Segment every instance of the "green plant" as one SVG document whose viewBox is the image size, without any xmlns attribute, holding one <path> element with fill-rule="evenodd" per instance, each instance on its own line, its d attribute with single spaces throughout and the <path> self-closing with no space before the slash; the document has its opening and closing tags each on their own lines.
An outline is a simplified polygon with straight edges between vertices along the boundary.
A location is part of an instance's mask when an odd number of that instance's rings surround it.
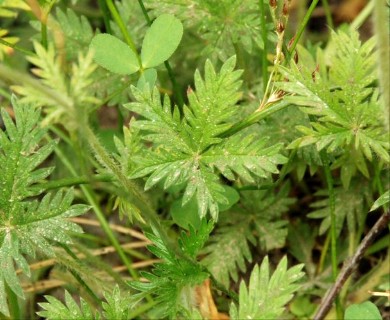
<svg viewBox="0 0 390 320">
<path fill-rule="evenodd" d="M 322 44 L 313 39 L 307 24 L 318 2 L 313 0 L 295 34 L 288 22 L 294 13 L 289 1 L 219 1 L 199 0 L 161 1 L 98 1 L 98 9 L 85 0 L 53 1 L 17 1 L 11 10 L 9 1 L 0 2 L 1 63 L 0 68 L 0 266 L 0 316 L 5 318 L 90 319 L 148 319 L 152 318 L 235 319 L 324 318 L 329 311 L 337 318 L 354 319 L 363 312 L 377 320 L 385 309 L 387 284 L 389 206 L 389 149 L 385 84 L 385 38 L 382 31 L 363 42 L 355 29 L 373 9 L 369 4 L 351 25 L 336 26 Z M 324 1 L 327 22 L 333 25 L 329 4 Z M 368 301 L 367 290 L 385 293 Z M 356 277 L 348 279 L 355 268 Z"/>
</svg>

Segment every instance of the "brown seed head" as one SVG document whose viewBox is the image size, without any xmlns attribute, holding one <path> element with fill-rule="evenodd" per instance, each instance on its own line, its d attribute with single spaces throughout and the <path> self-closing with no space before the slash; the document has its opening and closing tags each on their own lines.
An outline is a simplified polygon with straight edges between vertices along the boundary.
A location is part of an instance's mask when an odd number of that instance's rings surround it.
<svg viewBox="0 0 390 320">
<path fill-rule="evenodd" d="M 293 58 L 295 63 L 297 64 L 299 59 L 298 60 L 298 55 L 296 51 L 295 50 L 294 58 Z"/>
<path fill-rule="evenodd" d="M 280 20 L 277 25 L 277 28 L 276 29 L 279 34 L 283 33 L 283 31 L 285 30 L 285 26 L 284 25 Z"/>
<path fill-rule="evenodd" d="M 282 10 L 282 14 L 285 16 L 287 16 L 289 12 L 289 2 L 285 0 L 283 6 Z"/>
<path fill-rule="evenodd" d="M 269 0 L 269 4 L 272 9 L 275 9 L 277 6 L 277 0 Z"/>
<path fill-rule="evenodd" d="M 295 39 L 295 34 L 289 41 L 287 47 L 289 50 L 290 50 L 293 43 Z"/>
</svg>

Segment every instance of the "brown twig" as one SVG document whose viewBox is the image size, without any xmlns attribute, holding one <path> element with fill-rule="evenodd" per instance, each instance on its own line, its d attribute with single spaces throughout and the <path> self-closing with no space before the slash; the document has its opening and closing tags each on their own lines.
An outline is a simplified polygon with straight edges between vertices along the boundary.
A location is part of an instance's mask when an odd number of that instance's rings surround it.
<svg viewBox="0 0 390 320">
<path fill-rule="evenodd" d="M 386 227 L 390 220 L 390 212 L 386 212 L 388 213 L 383 214 L 362 241 L 352 258 L 346 261 L 335 282 L 333 286 L 329 289 L 318 310 L 313 320 L 320 320 L 324 319 L 327 314 L 332 306 L 333 302 L 347 280 L 357 266 L 364 254 L 364 253 L 376 237 L 380 231 L 381 231 Z"/>
</svg>

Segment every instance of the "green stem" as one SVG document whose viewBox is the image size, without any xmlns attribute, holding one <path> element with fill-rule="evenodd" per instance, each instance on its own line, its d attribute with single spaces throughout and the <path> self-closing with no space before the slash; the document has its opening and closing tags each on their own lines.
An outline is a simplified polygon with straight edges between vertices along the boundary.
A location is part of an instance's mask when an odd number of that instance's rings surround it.
<svg viewBox="0 0 390 320">
<path fill-rule="evenodd" d="M 73 109 L 73 103 L 70 98 L 56 91 L 51 89 L 44 85 L 42 85 L 40 81 L 33 78 L 25 74 L 21 73 L 2 64 L 0 64 L 0 79 L 8 81 L 12 83 L 19 84 L 29 87 L 33 88 L 40 92 L 51 99 L 55 102 L 63 106 L 68 109 Z"/>
<path fill-rule="evenodd" d="M 238 303 L 239 302 L 239 298 L 237 294 L 233 291 L 229 290 L 214 277 L 211 272 L 208 271 L 206 267 L 205 269 L 205 273 L 206 272 L 209 274 L 211 282 L 215 287 L 216 288 L 227 295 L 228 296 L 236 303 Z"/>
<path fill-rule="evenodd" d="M 176 97 L 177 103 L 181 109 L 184 104 L 184 99 L 183 97 L 181 88 L 177 82 L 172 70 L 172 69 L 168 61 L 164 61 L 164 65 L 168 73 L 168 75 L 172 83 L 172 85 L 175 97 Z M 138 2 L 143 13 L 145 19 L 148 25 L 151 26 L 152 22 L 150 18 L 142 0 L 138 0 Z"/>
<path fill-rule="evenodd" d="M 5 296 L 7 296 L 10 309 L 11 318 L 9 319 L 21 319 L 21 309 L 18 300 L 18 298 L 14 291 L 6 284 L 5 284 L 7 295 Z"/>
<path fill-rule="evenodd" d="M 330 233 L 331 243 L 331 250 L 332 272 L 333 280 L 336 281 L 338 274 L 337 248 L 337 238 L 336 225 L 335 202 L 335 196 L 333 179 L 331 173 L 329 161 L 327 154 L 323 149 L 320 153 L 321 158 L 324 164 L 324 171 L 328 190 L 329 196 L 329 205 L 331 221 Z M 336 310 L 338 318 L 341 319 L 343 318 L 343 313 L 339 297 L 337 295 L 336 300 Z"/>
<path fill-rule="evenodd" d="M 168 61 L 166 61 L 165 60 L 164 65 L 168 73 L 168 75 L 172 83 L 174 94 L 176 98 L 177 105 L 181 108 L 182 108 L 184 104 L 184 100 L 181 88 L 177 82 L 172 70 L 172 69 Z"/>
<path fill-rule="evenodd" d="M 69 271 L 91 297 L 98 306 L 102 305 L 101 304 L 101 300 L 99 298 L 88 285 L 80 276 L 79 274 L 72 269 L 70 267 Z M 60 245 L 73 259 L 79 263 L 81 263 L 79 259 L 77 257 L 67 245 L 63 244 L 60 243 Z"/>
<path fill-rule="evenodd" d="M 41 43 L 43 47 L 47 50 L 48 45 L 47 34 L 47 25 L 46 23 L 41 21 Z"/>
<path fill-rule="evenodd" d="M 263 0 L 259 0 L 260 17 L 261 31 L 262 38 L 264 46 L 262 53 L 261 62 L 262 67 L 263 89 L 265 94 L 266 90 L 266 89 L 268 81 L 268 69 L 267 71 L 268 65 L 267 55 L 268 51 L 268 40 L 267 36 L 266 19 L 266 14 L 265 10 L 264 1 Z"/>
<path fill-rule="evenodd" d="M 98 174 L 94 176 L 92 180 L 88 177 L 84 176 L 78 177 L 66 178 L 62 179 L 54 180 L 39 184 L 40 185 L 30 187 L 30 189 L 42 192 L 44 191 L 61 188 L 66 187 L 79 185 L 84 184 L 88 184 L 92 182 L 110 182 L 114 179 L 109 175 L 102 174 Z"/>
<path fill-rule="evenodd" d="M 1 38 L 0 39 L 0 44 L 1 44 L 14 49 L 24 54 L 31 56 L 35 56 L 35 54 L 34 52 L 23 48 L 9 42 Z"/>
<path fill-rule="evenodd" d="M 98 160 L 101 164 L 113 174 L 115 175 L 119 183 L 122 185 L 129 196 L 129 200 L 139 209 L 146 218 L 147 223 L 150 224 L 158 231 L 162 238 L 163 242 L 167 245 L 171 244 L 170 243 L 169 239 L 165 232 L 161 226 L 158 217 L 154 211 L 150 206 L 148 201 L 138 189 L 138 187 L 124 175 L 120 169 L 101 144 L 89 126 L 84 126 L 84 135 L 86 140 L 90 145 Z"/>
<path fill-rule="evenodd" d="M 390 83 L 390 50 L 389 27 L 389 9 L 387 4 L 387 0 L 375 0 L 374 13 L 374 28 L 377 41 L 378 56 L 377 54 L 378 62 L 379 84 L 383 101 L 382 105 L 383 107 L 383 119 L 385 127 L 389 132 L 390 128 L 390 122 L 389 118 L 390 110 L 390 89 L 389 91 Z"/>
<path fill-rule="evenodd" d="M 105 29 L 107 33 L 112 34 L 112 30 L 110 24 L 110 13 L 106 4 L 104 0 L 97 0 L 100 8 L 101 13 L 102 11 L 104 23 Z"/>
<path fill-rule="evenodd" d="M 281 110 L 285 108 L 290 105 L 289 103 L 284 101 L 285 100 L 281 100 L 260 111 L 256 111 L 250 115 L 245 119 L 237 123 L 227 130 L 220 135 L 222 137 L 227 137 L 231 136 L 240 131 L 254 124 L 276 112 Z"/>
<path fill-rule="evenodd" d="M 375 1 L 370 1 L 352 22 L 350 25 L 350 29 L 352 30 L 356 30 L 359 29 L 368 18 L 371 14 L 373 10 L 375 5 Z"/>
<path fill-rule="evenodd" d="M 139 278 L 137 273 L 134 269 L 131 264 L 131 260 L 126 255 L 112 231 L 106 219 L 104 214 L 96 200 L 93 192 L 90 186 L 85 185 L 81 185 L 80 187 L 86 197 L 88 202 L 92 207 L 101 226 L 103 230 L 118 253 L 118 254 L 122 261 L 126 266 L 129 272 L 134 279 L 138 279 Z M 64 164 L 74 177 L 77 177 L 78 175 L 72 164 L 70 162 L 59 148 L 55 148 L 55 152 L 59 157 Z"/>
<path fill-rule="evenodd" d="M 138 0 L 138 2 L 140 6 L 146 21 L 149 26 L 153 23 L 152 22 L 149 16 L 142 0 Z"/>
<path fill-rule="evenodd" d="M 286 58 L 287 62 L 289 61 L 306 27 L 313 12 L 319 1 L 320 0 L 313 0 L 305 15 L 301 24 L 300 25 L 298 30 L 296 34 L 293 42 L 289 51 L 289 56 Z"/>
<path fill-rule="evenodd" d="M 319 274 L 321 274 L 322 273 L 325 261 L 326 255 L 328 251 L 331 237 L 330 238 L 330 233 L 327 233 L 327 234 L 323 247 L 321 251 L 321 254 L 317 269 L 316 273 Z"/>
<path fill-rule="evenodd" d="M 142 70 L 142 62 L 134 42 L 127 29 L 125 25 L 112 0 L 105 0 L 108 8 L 111 13 L 112 16 L 120 29 L 121 32 L 126 42 L 136 55 L 140 67 Z"/>
<path fill-rule="evenodd" d="M 329 0 L 322 0 L 322 4 L 325 12 L 326 20 L 328 27 L 333 30 L 334 29 L 334 25 L 332 17 L 332 15 L 328 1 Z"/>
<path fill-rule="evenodd" d="M 0 96 L 1 96 L 8 100 L 9 101 L 10 101 L 12 96 L 11 95 L 9 92 L 2 88 L 0 88 Z M 1 106 L 0 106 L 1 109 L 3 107 Z"/>
<path fill-rule="evenodd" d="M 130 312 L 132 313 L 128 314 L 128 319 L 132 319 L 136 318 L 140 315 L 145 313 L 148 309 L 149 310 L 155 306 L 158 302 L 154 300 L 153 301 L 147 302 L 148 303 L 142 305 L 136 309 Z"/>
</svg>

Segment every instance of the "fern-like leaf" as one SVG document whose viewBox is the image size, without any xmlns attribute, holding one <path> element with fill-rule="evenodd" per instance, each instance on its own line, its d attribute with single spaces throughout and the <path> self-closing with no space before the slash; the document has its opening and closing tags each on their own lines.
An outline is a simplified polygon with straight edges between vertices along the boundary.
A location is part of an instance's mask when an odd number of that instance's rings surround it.
<svg viewBox="0 0 390 320">
<path fill-rule="evenodd" d="M 238 271 L 245 272 L 246 270 L 246 261 L 251 262 L 252 260 L 252 255 L 248 243 L 248 235 L 254 244 L 256 240 L 247 232 L 248 226 L 245 224 L 236 224 L 238 225 L 219 228 L 212 238 L 211 243 L 206 246 L 202 253 L 208 255 L 201 261 L 213 275 L 224 285 L 228 287 L 231 277 L 235 283 L 238 279 Z"/>
<path fill-rule="evenodd" d="M 268 257 L 265 257 L 259 269 L 257 264 L 252 271 L 248 287 L 242 280 L 239 291 L 239 306 L 232 304 L 230 310 L 231 319 L 278 319 L 283 312 L 286 304 L 292 299 L 293 295 L 300 287 L 296 282 L 303 277 L 304 273 L 302 272 L 303 264 L 297 265 L 287 270 L 287 258 L 285 257 L 281 260 L 271 277 Z"/>
<path fill-rule="evenodd" d="M 152 273 L 142 272 L 142 276 L 146 278 L 149 282 L 139 282 L 131 281 L 130 286 L 142 292 L 134 296 L 134 299 L 144 298 L 147 295 L 153 295 L 157 304 L 154 308 L 157 316 L 161 318 L 168 316 L 174 319 L 178 312 L 183 309 L 190 309 L 194 306 L 189 305 L 194 301 L 195 291 L 193 288 L 203 282 L 208 276 L 200 265 L 188 258 L 179 258 L 166 246 L 158 235 L 157 230 L 154 234 L 145 234 L 153 242 L 154 246 L 147 247 L 154 255 L 163 260 L 163 262 L 155 265 Z M 194 252 L 189 246 L 185 251 L 190 252 Z M 186 245 L 185 240 L 180 243 Z"/>
<path fill-rule="evenodd" d="M 4 284 L 6 283 L 19 297 L 24 297 L 19 281 L 16 275 L 14 262 L 20 267 L 25 274 L 29 275 L 29 268 L 24 254 L 34 256 L 37 250 L 49 256 L 53 256 L 52 242 L 69 243 L 72 241 L 66 232 L 82 232 L 81 228 L 66 219 L 81 214 L 88 210 L 86 205 L 72 205 L 73 195 L 72 189 L 65 193 L 60 191 L 55 194 L 46 194 L 39 202 L 32 198 L 40 189 L 38 183 L 49 175 L 52 170 L 51 168 L 37 168 L 54 149 L 54 141 L 44 146 L 40 146 L 45 130 L 37 126 L 39 118 L 39 110 L 29 105 L 19 104 L 13 96 L 12 102 L 16 119 L 16 125 L 7 113 L 2 110 L 2 115 L 6 128 L 6 132 L 0 131 L 0 161 L 2 165 L 2 178 L 0 182 L 0 240 L 0 292 L 5 292 Z M 0 295 L 0 312 L 8 314 L 5 295 Z"/>
<path fill-rule="evenodd" d="M 34 48 L 36 52 L 36 56 L 32 56 L 28 58 L 30 62 L 36 66 L 32 71 L 41 78 L 41 82 L 45 85 L 43 88 L 27 85 L 14 87 L 15 91 L 23 96 L 20 100 L 24 103 L 31 103 L 43 107 L 46 114 L 43 124 L 46 125 L 52 123 L 63 123 L 69 131 L 73 131 L 85 121 L 93 106 L 100 102 L 95 96 L 95 92 L 93 86 L 93 74 L 97 66 L 93 61 L 91 52 L 86 55 L 79 53 L 77 63 L 72 63 L 71 68 L 71 74 L 67 75 L 61 67 L 60 58 L 56 53 L 52 44 L 46 49 L 38 43 L 34 41 Z"/>
<path fill-rule="evenodd" d="M 345 222 L 347 222 L 349 232 L 354 232 L 357 227 L 362 227 L 364 224 L 367 212 L 372 201 L 372 190 L 367 182 L 361 179 L 355 179 L 348 190 L 341 187 L 335 188 L 335 223 L 337 236 L 339 235 L 343 227 Z M 328 190 L 321 190 L 315 195 L 327 197 L 313 203 L 312 206 L 315 210 L 308 214 L 308 217 L 318 219 L 323 219 L 320 226 L 319 233 L 324 234 L 329 229 L 331 222 L 329 214 L 330 208 L 329 209 Z"/>
<path fill-rule="evenodd" d="M 252 255 L 250 251 L 249 244 L 257 245 L 262 249 L 267 251 L 284 246 L 287 234 L 287 221 L 281 219 L 281 215 L 288 210 L 288 206 L 294 202 L 294 199 L 288 197 L 289 187 L 286 183 L 279 191 L 277 195 L 266 191 L 247 191 L 242 193 L 241 205 L 233 207 L 230 211 L 222 213 L 224 215 L 229 215 L 229 219 L 221 219 L 220 226 L 208 244 L 201 252 L 207 256 L 201 261 L 221 283 L 228 287 L 230 283 L 230 277 L 235 283 L 238 279 L 238 272 L 246 272 L 246 261 L 252 262 Z"/>
<path fill-rule="evenodd" d="M 289 148 L 295 148 L 315 144 L 318 150 L 326 149 L 329 153 L 337 157 L 332 167 L 341 167 L 341 176 L 344 187 L 348 187 L 351 179 L 358 169 L 364 176 L 369 177 L 366 160 L 373 161 L 373 152 L 384 162 L 390 162 L 388 135 L 383 127 L 382 120 L 376 117 L 381 114 L 378 92 L 372 84 L 376 78 L 376 58 L 374 52 L 374 38 L 362 44 L 359 40 L 358 31 L 347 33 L 341 31 L 333 34 L 328 50 L 324 52 L 318 49 L 316 62 L 303 48 L 298 53 L 304 57 L 305 65 L 292 65 L 290 69 L 280 68 L 281 74 L 290 81 L 277 84 L 281 89 L 294 95 L 285 98 L 295 104 L 302 106 L 305 112 L 319 117 L 317 122 L 312 121 L 311 127 L 303 126 L 296 127 L 305 135 L 290 144 Z M 328 62 L 331 68 L 326 68 Z"/>
<path fill-rule="evenodd" d="M 92 309 L 84 299 L 80 298 L 80 306 L 75 302 L 69 292 L 65 290 L 65 304 L 55 298 L 51 296 L 45 296 L 47 302 L 39 303 L 40 307 L 44 309 L 44 311 L 37 312 L 39 316 L 44 317 L 49 320 L 61 319 L 62 320 L 74 320 L 79 319 L 92 320 L 96 320 L 94 313 Z"/>
<path fill-rule="evenodd" d="M 66 11 L 62 11 L 61 9 L 57 8 L 56 13 L 56 17 L 62 31 L 65 37 L 65 50 L 68 60 L 76 58 L 79 53 L 89 46 L 94 34 L 91 26 L 88 20 L 83 16 L 77 16 L 74 11 L 68 8 Z"/>
<path fill-rule="evenodd" d="M 285 158 L 278 154 L 281 145 L 270 147 L 266 146 L 266 139 L 262 139 L 252 136 L 242 140 L 242 136 L 237 135 L 225 140 L 219 136 L 234 124 L 235 116 L 239 110 L 236 104 L 240 96 L 238 90 L 241 84 L 239 79 L 241 71 L 234 71 L 235 61 L 234 57 L 225 62 L 220 71 L 216 72 L 210 62 L 206 62 L 204 80 L 197 71 L 195 77 L 195 91 L 189 90 L 189 106 L 184 106 L 184 116 L 182 120 L 176 106 L 171 112 L 171 105 L 169 99 L 165 97 L 161 106 L 161 98 L 156 88 L 151 95 L 147 88 L 142 92 L 138 89 L 133 89 L 137 102 L 125 105 L 130 110 L 139 114 L 143 118 L 133 122 L 133 127 L 141 131 L 143 139 L 153 143 L 152 148 L 141 152 L 134 157 L 135 167 L 130 174 L 130 178 L 138 178 L 148 176 L 145 185 L 145 189 L 149 189 L 159 183 L 163 183 L 164 189 L 174 186 L 184 187 L 183 206 L 193 197 L 197 200 L 199 217 L 204 217 L 209 211 L 213 218 L 217 219 L 219 211 L 218 204 L 223 204 L 228 202 L 224 194 L 224 188 L 220 182 L 219 175 L 216 169 L 231 180 L 235 180 L 234 171 L 240 177 L 249 181 L 253 181 L 252 176 L 265 177 L 277 172 L 276 164 L 285 163 Z"/>
</svg>

